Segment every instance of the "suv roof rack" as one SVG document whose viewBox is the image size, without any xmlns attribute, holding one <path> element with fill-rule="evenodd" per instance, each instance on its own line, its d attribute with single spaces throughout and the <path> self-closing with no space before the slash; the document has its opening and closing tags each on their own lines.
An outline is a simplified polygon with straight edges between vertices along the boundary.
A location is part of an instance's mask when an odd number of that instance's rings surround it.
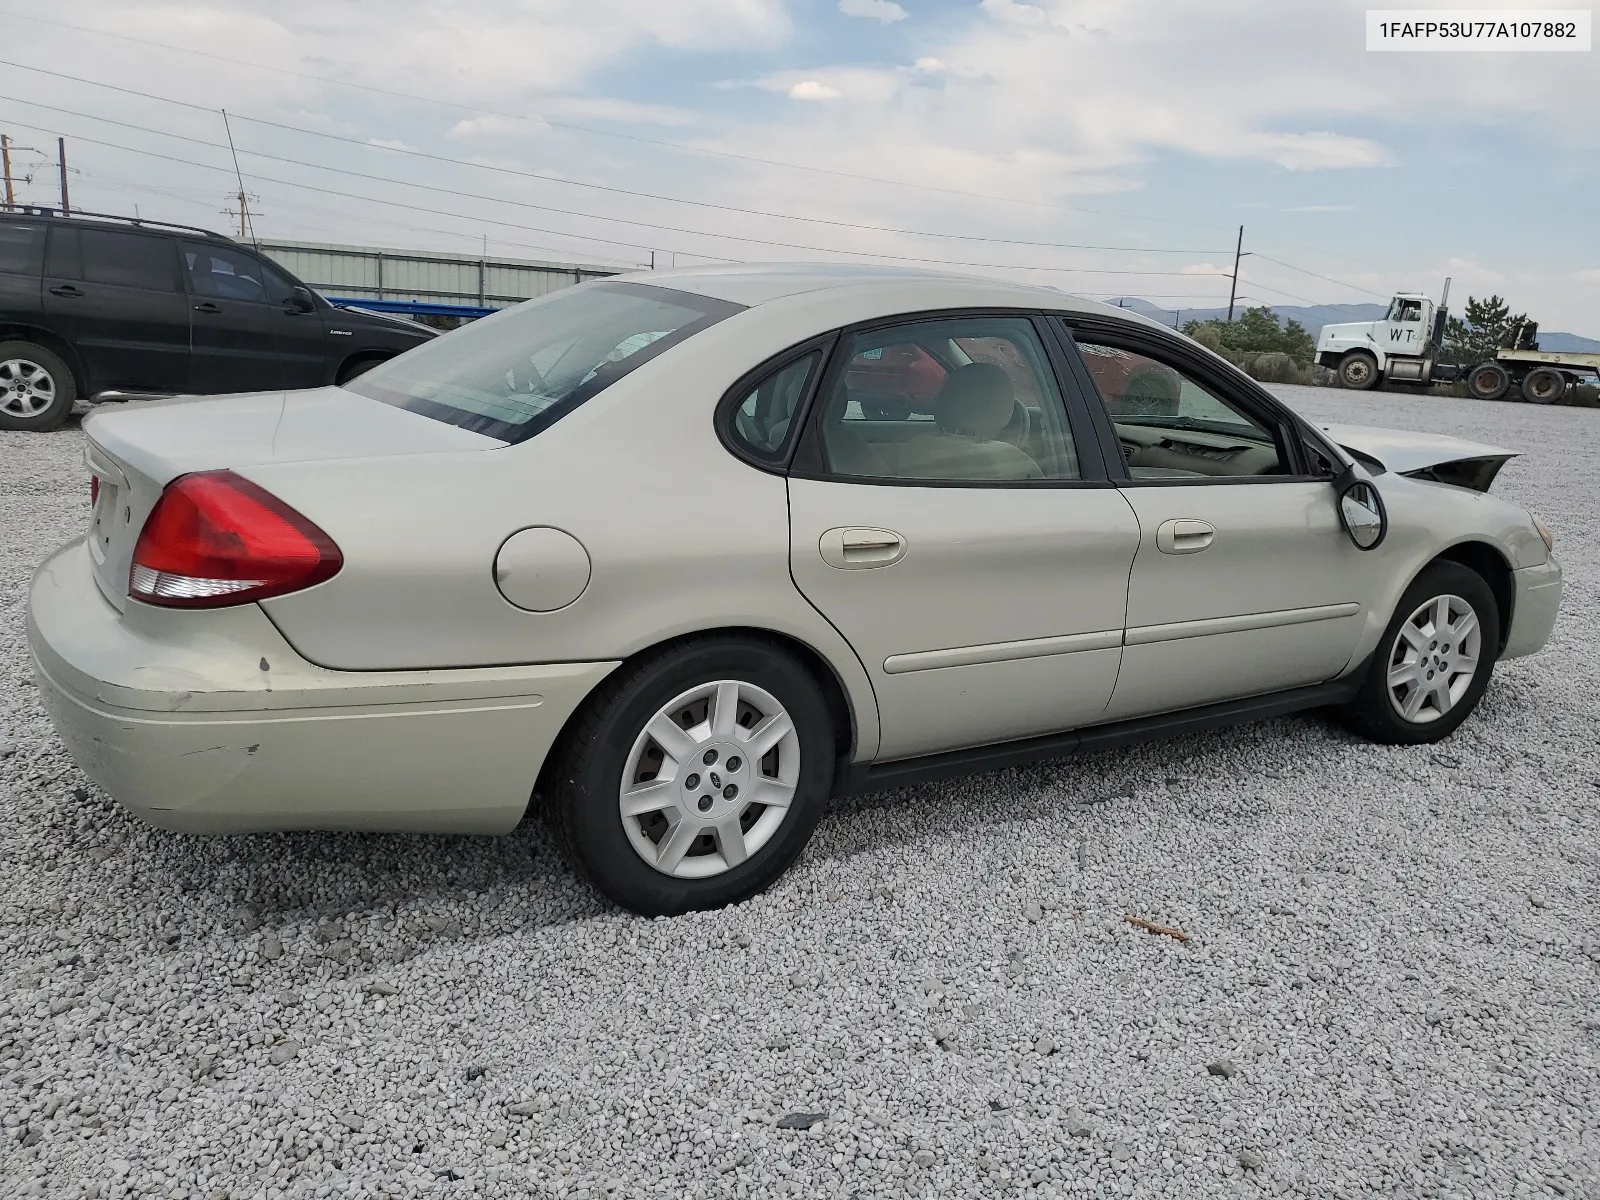
<svg viewBox="0 0 1600 1200">
<path fill-rule="evenodd" d="M 74 209 L 65 214 L 58 210 L 47 206 L 18 205 L 14 211 L 0 214 L 5 215 L 43 217 L 55 219 L 85 219 L 128 223 L 137 226 L 150 226 L 162 229 L 178 230 L 203 236 L 215 241 L 234 242 L 231 238 L 204 228 L 137 217 L 90 212 Z"/>
</svg>

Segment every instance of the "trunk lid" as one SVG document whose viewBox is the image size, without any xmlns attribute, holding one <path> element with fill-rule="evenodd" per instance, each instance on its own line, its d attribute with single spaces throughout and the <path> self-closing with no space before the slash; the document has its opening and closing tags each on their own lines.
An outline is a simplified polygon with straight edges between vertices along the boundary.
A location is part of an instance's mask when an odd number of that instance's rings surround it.
<svg viewBox="0 0 1600 1200">
<path fill-rule="evenodd" d="M 350 393 L 336 386 L 308 391 L 255 393 L 222 397 L 181 397 L 91 413 L 84 421 L 86 466 L 99 483 L 87 540 L 97 583 L 119 610 L 126 606 L 132 555 L 141 529 L 168 482 L 195 471 L 245 468 L 268 463 L 423 454 L 502 447 L 501 441 Z"/>
</svg>

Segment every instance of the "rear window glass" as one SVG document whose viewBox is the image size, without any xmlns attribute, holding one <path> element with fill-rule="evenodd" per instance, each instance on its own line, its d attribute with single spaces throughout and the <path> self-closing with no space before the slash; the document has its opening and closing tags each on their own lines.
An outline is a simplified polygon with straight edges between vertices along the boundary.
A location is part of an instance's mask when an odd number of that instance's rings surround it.
<svg viewBox="0 0 1600 1200">
<path fill-rule="evenodd" d="M 4 221 L 0 223 L 0 272 L 37 275 L 41 272 L 45 231 L 43 226 Z"/>
<path fill-rule="evenodd" d="M 83 279 L 88 282 L 164 291 L 179 291 L 173 243 L 168 238 L 149 235 L 90 229 L 80 230 Z"/>
<path fill-rule="evenodd" d="M 742 308 L 734 304 L 651 285 L 605 282 L 580 285 L 491 315 L 386 362 L 343 385 L 347 390 L 508 442 L 529 438 L 643 363 Z"/>
</svg>

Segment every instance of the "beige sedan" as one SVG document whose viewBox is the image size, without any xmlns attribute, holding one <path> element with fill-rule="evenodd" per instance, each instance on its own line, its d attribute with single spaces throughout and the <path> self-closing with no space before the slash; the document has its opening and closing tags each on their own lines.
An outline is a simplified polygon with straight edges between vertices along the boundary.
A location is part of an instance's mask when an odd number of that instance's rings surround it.
<svg viewBox="0 0 1600 1200">
<path fill-rule="evenodd" d="M 1379 741 L 1430 742 L 1450 734 L 1478 704 L 1496 661 L 1543 647 L 1561 598 L 1561 571 L 1539 522 L 1486 492 L 1510 451 L 1393 431 L 1318 429 L 1191 340 L 1129 314 L 1044 291 L 961 277 L 869 269 L 790 267 L 664 273 L 585 284 L 486 318 L 331 389 L 166 401 L 87 418 L 92 526 L 41 566 L 31 590 L 29 631 L 41 689 L 63 741 L 88 775 L 132 811 L 170 830 L 366 829 L 499 833 L 514 827 L 537 796 L 583 873 L 612 899 L 660 914 L 740 900 L 766 886 L 798 857 L 831 793 L 872 789 L 1301 709 L 1327 708 Z"/>
</svg>

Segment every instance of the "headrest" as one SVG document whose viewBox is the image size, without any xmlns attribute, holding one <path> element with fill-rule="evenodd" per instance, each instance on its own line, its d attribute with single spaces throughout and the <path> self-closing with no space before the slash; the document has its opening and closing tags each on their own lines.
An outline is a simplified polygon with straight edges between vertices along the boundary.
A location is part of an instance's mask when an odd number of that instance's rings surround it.
<svg viewBox="0 0 1600 1200">
<path fill-rule="evenodd" d="M 943 431 L 968 434 L 981 440 L 991 440 L 1003 430 L 1012 419 L 1015 407 L 1014 389 L 1009 375 L 999 366 L 989 363 L 976 362 L 962 366 L 948 376 L 939 393 L 937 408 L 938 422 Z"/>
</svg>

